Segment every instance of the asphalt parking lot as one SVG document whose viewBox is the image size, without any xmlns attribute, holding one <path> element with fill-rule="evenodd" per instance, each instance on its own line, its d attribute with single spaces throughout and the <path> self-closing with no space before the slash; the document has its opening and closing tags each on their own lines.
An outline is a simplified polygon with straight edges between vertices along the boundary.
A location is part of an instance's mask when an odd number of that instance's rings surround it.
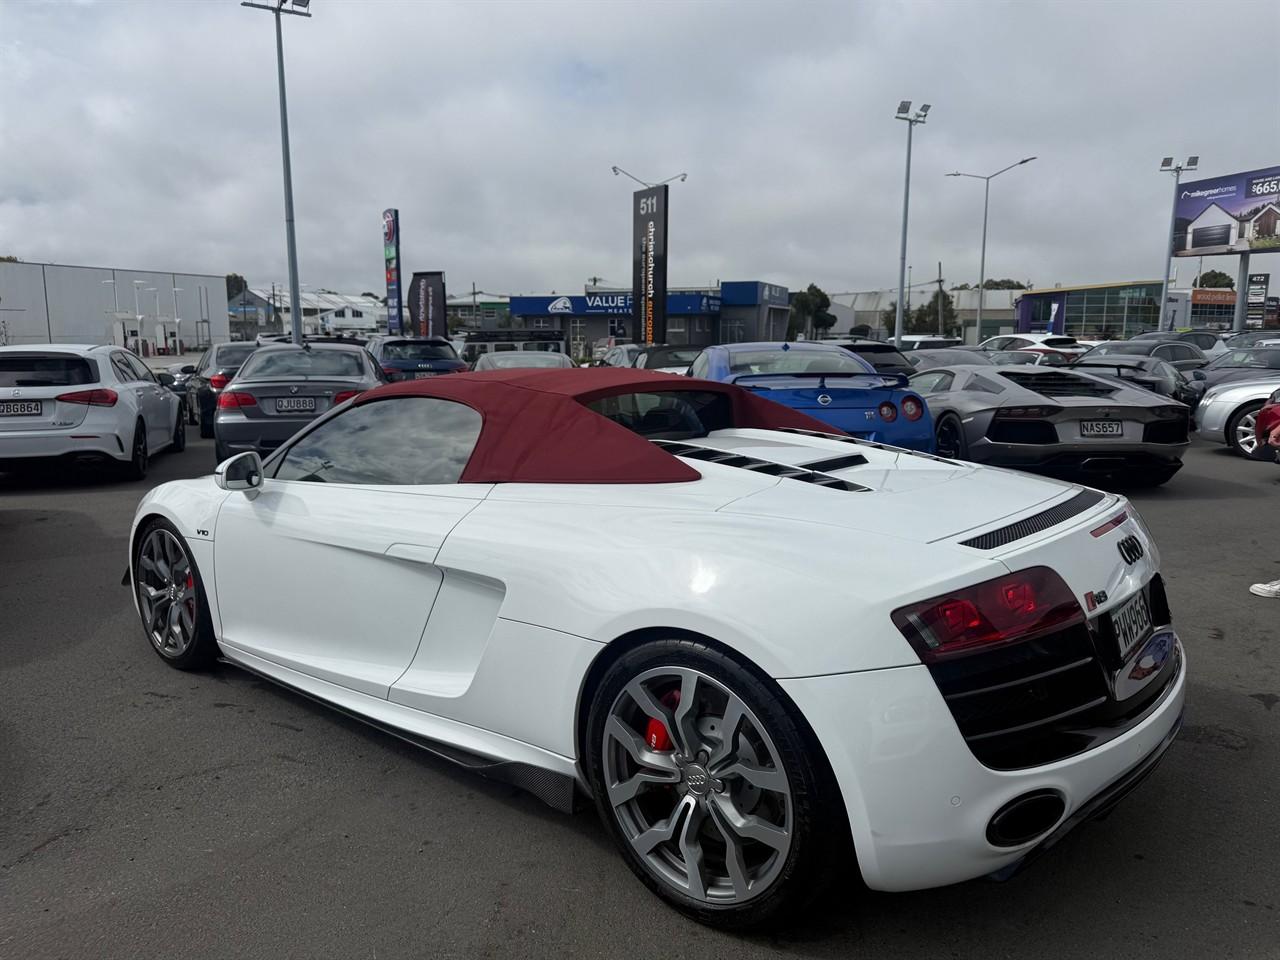
<svg viewBox="0 0 1280 960">
<path fill-rule="evenodd" d="M 37 482 L 0 476 L 0 892 L 0 957 L 643 957 L 977 957 L 1280 958 L 1280 603 L 1248 596 L 1250 582 L 1280 577 L 1280 466 L 1244 462 L 1209 444 L 1194 445 L 1182 473 L 1165 488 L 1133 495 L 1160 544 L 1175 622 L 1187 645 L 1191 675 L 1186 726 L 1160 769 L 1106 820 L 1080 829 L 1026 873 L 1003 885 L 982 881 L 918 894 L 870 895 L 850 881 L 805 928 L 766 937 L 734 937 L 705 929 L 669 911 L 631 876 L 590 809 L 563 816 L 523 793 L 473 777 L 378 732 L 227 666 L 201 676 L 171 670 L 148 648 L 121 580 L 128 522 L 146 486 L 212 469 L 212 442 L 192 439 L 185 453 L 157 456 L 146 484 L 57 475 Z"/>
</svg>

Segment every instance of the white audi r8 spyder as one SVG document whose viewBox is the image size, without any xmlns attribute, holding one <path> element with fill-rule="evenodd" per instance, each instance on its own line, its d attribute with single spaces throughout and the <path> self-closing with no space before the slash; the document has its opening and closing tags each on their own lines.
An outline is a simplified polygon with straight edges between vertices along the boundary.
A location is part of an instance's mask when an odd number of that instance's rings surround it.
<svg viewBox="0 0 1280 960">
<path fill-rule="evenodd" d="M 159 485 L 138 506 L 129 548 L 129 577 L 144 630 L 158 655 L 183 670 L 221 658 L 345 711 L 479 772 L 519 784 L 562 809 L 590 796 L 630 867 L 656 894 L 705 923 L 741 928 L 795 913 L 834 877 L 858 871 L 870 888 L 900 892 L 1012 871 L 1117 800 L 1153 769 L 1180 727 L 1186 667 L 1160 574 L 1158 552 L 1139 516 L 1122 496 L 858 441 L 736 386 L 624 367 L 585 370 L 495 370 L 377 387 L 321 416 L 265 461 L 248 452 L 222 463 L 214 476 Z"/>
</svg>

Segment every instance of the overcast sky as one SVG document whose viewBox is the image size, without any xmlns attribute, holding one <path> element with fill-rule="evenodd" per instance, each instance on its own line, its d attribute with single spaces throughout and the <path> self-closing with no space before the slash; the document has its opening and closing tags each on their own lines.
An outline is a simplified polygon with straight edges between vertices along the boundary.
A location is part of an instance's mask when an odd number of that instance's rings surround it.
<svg viewBox="0 0 1280 960">
<path fill-rule="evenodd" d="M 1039 158 L 992 181 L 987 273 L 1048 284 L 1157 277 L 1173 184 L 1157 170 L 1161 156 L 1199 154 L 1205 177 L 1280 163 L 1280 2 L 812 2 L 432 2 L 428 0 L 312 0 L 313 18 L 284 21 L 300 275 L 309 288 L 383 291 L 379 211 L 401 209 L 404 269 L 445 269 L 450 291 L 541 292 L 578 290 L 590 275 L 629 285 L 630 182 L 609 173 L 615 163 L 650 181 L 688 171 L 671 189 L 670 272 L 672 285 L 757 278 L 796 287 L 815 281 L 831 292 L 896 286 L 906 125 L 892 118 L 901 98 L 933 104 L 927 125 L 916 128 L 909 250 L 916 281 L 942 267 L 948 282 L 977 282 L 983 183 L 944 175 L 953 169 L 987 174 L 1030 154 Z M 229 0 L 0 0 L 0 252 L 34 260 L 191 272 L 242 272 L 254 286 L 286 279 L 273 18 Z M 1235 274 L 1234 257 L 1215 263 Z"/>
</svg>

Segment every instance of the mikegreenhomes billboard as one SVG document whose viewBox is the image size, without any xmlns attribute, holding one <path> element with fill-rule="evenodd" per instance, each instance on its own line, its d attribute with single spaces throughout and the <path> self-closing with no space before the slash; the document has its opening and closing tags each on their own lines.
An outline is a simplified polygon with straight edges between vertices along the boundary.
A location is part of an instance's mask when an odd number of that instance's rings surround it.
<svg viewBox="0 0 1280 960">
<path fill-rule="evenodd" d="M 1280 251 L 1280 166 L 1180 184 L 1175 210 L 1175 228 L 1172 255 L 1187 257 Z"/>
</svg>

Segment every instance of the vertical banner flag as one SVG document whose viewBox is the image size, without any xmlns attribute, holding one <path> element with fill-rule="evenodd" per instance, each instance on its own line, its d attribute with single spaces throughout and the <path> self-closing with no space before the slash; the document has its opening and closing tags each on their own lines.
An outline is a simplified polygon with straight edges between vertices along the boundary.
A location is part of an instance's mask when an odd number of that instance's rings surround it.
<svg viewBox="0 0 1280 960">
<path fill-rule="evenodd" d="M 633 309 L 634 340 L 642 345 L 666 342 L 668 185 L 661 185 L 637 191 L 633 194 Z"/>
<path fill-rule="evenodd" d="M 384 256 L 386 279 L 387 301 L 388 333 L 393 335 L 400 334 L 403 328 L 403 315 L 400 284 L 400 238 L 398 210 L 390 207 L 382 212 Z"/>
<path fill-rule="evenodd" d="M 445 275 L 442 271 L 414 272 L 408 293 L 408 303 L 411 321 L 412 333 L 418 336 L 448 336 L 445 314 Z"/>
</svg>

